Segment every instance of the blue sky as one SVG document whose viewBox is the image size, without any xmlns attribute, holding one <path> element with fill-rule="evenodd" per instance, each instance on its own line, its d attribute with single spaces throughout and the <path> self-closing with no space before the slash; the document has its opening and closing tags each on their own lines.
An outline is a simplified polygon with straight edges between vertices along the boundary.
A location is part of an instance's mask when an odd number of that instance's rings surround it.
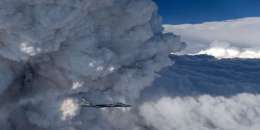
<svg viewBox="0 0 260 130">
<path fill-rule="evenodd" d="M 169 24 L 173 24 L 194 23 L 199 23 L 209 21 L 216 21 L 232 19 L 247 17 L 251 17 L 260 16 L 260 0 L 153 0 L 159 5 L 160 13 L 163 17 L 163 22 Z"/>
</svg>

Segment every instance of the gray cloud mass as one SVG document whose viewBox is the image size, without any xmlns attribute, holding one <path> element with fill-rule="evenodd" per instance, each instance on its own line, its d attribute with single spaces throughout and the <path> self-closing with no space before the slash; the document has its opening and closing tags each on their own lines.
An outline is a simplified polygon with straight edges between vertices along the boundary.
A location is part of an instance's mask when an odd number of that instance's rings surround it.
<svg viewBox="0 0 260 130">
<path fill-rule="evenodd" d="M 170 59 L 169 54 L 177 52 L 185 48 L 185 43 L 181 42 L 180 37 L 170 33 L 162 33 L 161 19 L 157 12 L 157 6 L 150 0 L 0 0 L 0 130 L 7 130 L 212 130 L 256 130 L 260 128 L 258 124 L 260 111 L 258 92 L 256 88 L 258 81 L 251 78 L 253 76 L 258 77 L 258 62 L 243 61 L 237 66 L 232 62 L 219 61 L 226 66 L 222 67 L 217 63 L 203 64 L 210 60 L 204 57 L 192 57 L 202 64 L 196 66 L 194 60 L 189 61 L 187 57 L 178 57 L 185 60 Z M 82 108 L 81 103 L 82 98 L 98 104 L 120 102 L 133 105 L 133 108 Z M 227 95 L 208 93 L 200 93 L 199 85 L 207 77 L 203 87 L 215 86 L 215 90 L 223 90 Z M 153 88 L 158 86 L 158 78 L 170 80 L 172 82 L 160 82 L 158 91 Z M 214 69 L 224 73 L 225 78 L 221 78 L 222 73 L 214 74 Z M 244 70 L 248 75 L 236 72 L 235 69 Z M 162 92 L 168 87 L 178 91 Z M 171 75 L 165 76 L 167 66 Z M 230 86 L 230 83 L 235 83 L 236 79 L 240 81 L 234 86 Z M 223 82 L 220 88 L 218 82 Z M 235 91 L 237 86 L 241 91 Z M 198 90 L 195 95 L 192 90 Z M 245 88 L 241 85 L 245 81 Z M 145 97 L 143 92 L 148 92 Z M 150 94 L 149 88 L 153 89 Z M 229 77 L 233 74 L 235 78 Z M 171 66 L 176 68 L 171 70 Z M 248 77 L 252 79 L 245 80 Z M 179 93 L 185 91 L 185 94 Z"/>
</svg>

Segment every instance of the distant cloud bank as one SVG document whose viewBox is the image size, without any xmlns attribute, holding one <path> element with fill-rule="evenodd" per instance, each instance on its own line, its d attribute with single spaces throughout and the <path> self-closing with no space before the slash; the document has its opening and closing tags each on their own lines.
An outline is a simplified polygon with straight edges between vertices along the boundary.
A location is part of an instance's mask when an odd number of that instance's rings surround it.
<svg viewBox="0 0 260 130">
<path fill-rule="evenodd" d="M 172 32 L 181 36 L 183 41 L 187 42 L 187 48 L 181 54 L 206 54 L 214 56 L 218 58 L 260 58 L 260 29 L 259 31 L 260 25 L 260 17 L 253 17 L 251 18 L 247 18 L 232 20 L 216 22 L 208 22 L 200 24 L 194 24 L 172 25 L 165 25 L 165 32 Z"/>
</svg>

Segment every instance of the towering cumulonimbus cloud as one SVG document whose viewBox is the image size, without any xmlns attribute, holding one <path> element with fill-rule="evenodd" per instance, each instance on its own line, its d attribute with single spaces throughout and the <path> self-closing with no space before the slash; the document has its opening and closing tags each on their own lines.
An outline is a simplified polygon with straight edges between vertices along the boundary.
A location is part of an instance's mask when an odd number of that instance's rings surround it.
<svg viewBox="0 0 260 130">
<path fill-rule="evenodd" d="M 107 129 L 105 130 L 123 129 L 136 130 L 147 129 L 139 121 L 138 116 L 134 114 L 135 109 L 82 109 L 79 105 L 79 98 L 86 98 L 93 102 L 101 103 L 112 102 L 121 102 L 134 104 L 139 95 L 139 93 L 144 87 L 149 86 L 156 76 L 156 72 L 172 63 L 168 57 L 168 54 L 182 49 L 185 45 L 181 43 L 179 37 L 169 33 L 163 35 L 160 19 L 157 13 L 157 6 L 150 0 L 40 0 L 0 0 L 0 115 L 0 128 L 4 130 L 79 130 L 87 129 L 96 130 Z"/>
</svg>

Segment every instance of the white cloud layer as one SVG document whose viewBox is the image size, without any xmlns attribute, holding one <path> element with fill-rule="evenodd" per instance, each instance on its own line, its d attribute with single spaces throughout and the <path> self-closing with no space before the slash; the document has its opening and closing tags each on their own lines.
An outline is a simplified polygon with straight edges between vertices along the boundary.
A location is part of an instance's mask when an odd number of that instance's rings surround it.
<svg viewBox="0 0 260 130">
<path fill-rule="evenodd" d="M 165 32 L 173 32 L 176 34 L 181 35 L 183 41 L 184 41 L 188 44 L 186 50 L 181 53 L 188 54 L 206 54 L 214 56 L 218 58 L 260 58 L 260 37 L 259 39 L 260 33 L 259 29 L 260 27 L 260 20 L 259 16 L 254 18 L 246 18 L 226 21 L 216 22 L 210 22 L 199 24 L 195 24 L 173 25 L 165 25 Z"/>
<path fill-rule="evenodd" d="M 260 130 L 260 123 L 260 95 L 244 94 L 240 94 L 229 98 L 225 97 L 214 97 L 206 95 L 198 97 L 171 98 L 167 97 L 162 98 L 156 102 L 148 102 L 141 106 L 140 110 L 143 117 L 145 118 L 146 122 L 157 130 Z"/>
<path fill-rule="evenodd" d="M 234 46 L 227 42 L 215 41 L 210 44 L 209 48 L 200 51 L 196 54 L 205 54 L 214 56 L 218 58 L 260 58 L 260 50 L 252 48 L 242 49 L 238 47 Z"/>
</svg>

